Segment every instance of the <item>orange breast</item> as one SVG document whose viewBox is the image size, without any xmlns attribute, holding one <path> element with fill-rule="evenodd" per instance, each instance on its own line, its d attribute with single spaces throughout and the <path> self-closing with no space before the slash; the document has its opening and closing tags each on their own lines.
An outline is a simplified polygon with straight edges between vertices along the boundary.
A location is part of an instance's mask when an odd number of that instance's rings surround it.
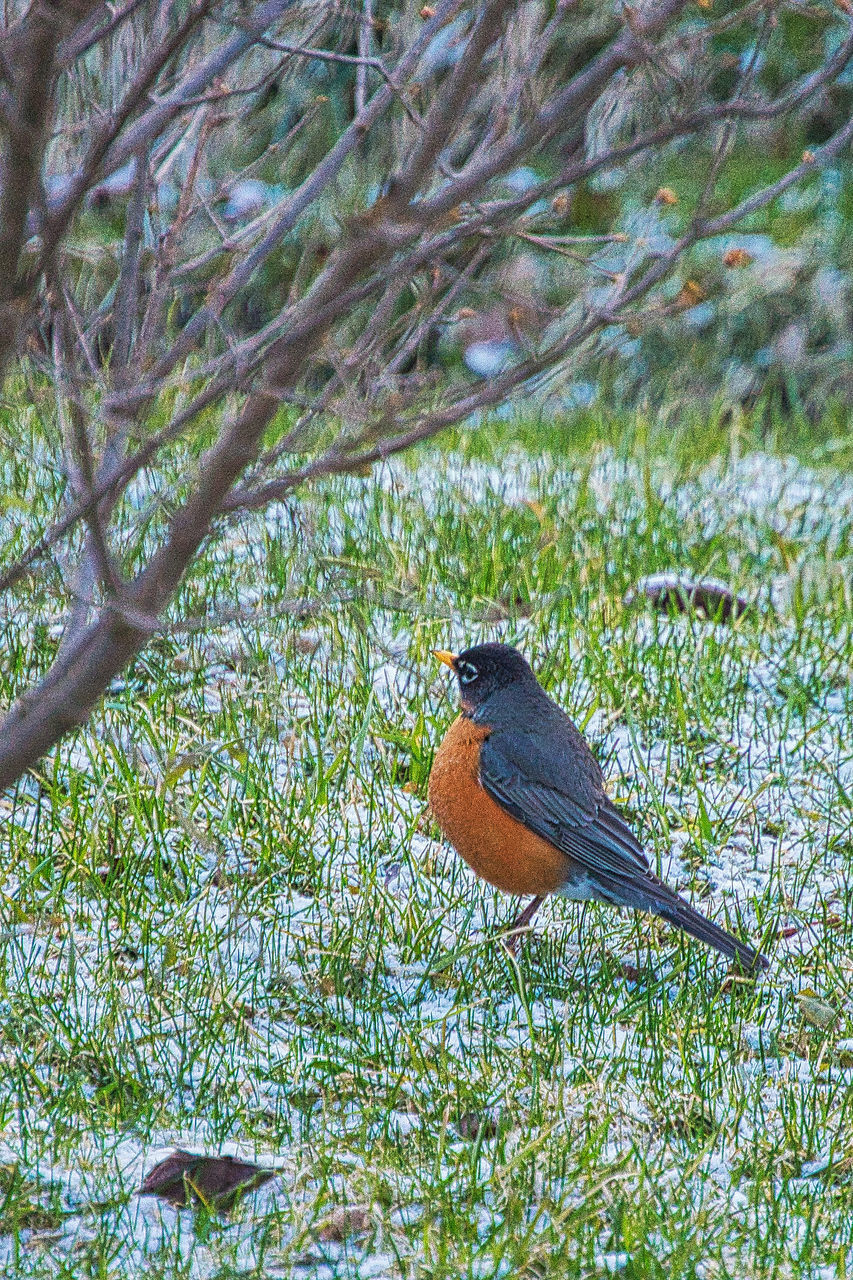
<svg viewBox="0 0 853 1280">
<path fill-rule="evenodd" d="M 479 781 L 479 755 L 481 743 L 489 736 L 489 730 L 460 715 L 450 727 L 437 752 L 430 775 L 428 792 L 430 807 L 444 835 L 478 875 L 505 892 L 523 895 L 545 895 L 558 889 L 567 878 L 568 860 L 555 846 L 531 832 L 504 810 L 488 794 Z"/>
</svg>

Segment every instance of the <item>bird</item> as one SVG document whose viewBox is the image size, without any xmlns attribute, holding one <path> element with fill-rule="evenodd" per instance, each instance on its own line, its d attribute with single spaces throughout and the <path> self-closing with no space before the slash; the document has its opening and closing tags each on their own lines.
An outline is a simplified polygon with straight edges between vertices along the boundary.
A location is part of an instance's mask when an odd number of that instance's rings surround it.
<svg viewBox="0 0 853 1280">
<path fill-rule="evenodd" d="M 502 891 L 533 898 L 507 931 L 511 951 L 547 895 L 556 894 L 578 901 L 593 900 L 657 915 L 720 952 L 742 970 L 752 974 L 768 967 L 768 958 L 703 916 L 652 871 L 649 861 L 620 809 L 609 799 L 601 769 L 579 729 L 540 684 L 520 651 L 505 644 L 485 643 L 456 654 L 436 649 L 433 656 L 453 670 L 459 684 L 460 714 L 450 726 L 435 755 L 428 783 L 429 807 L 441 831 L 476 874 Z"/>
</svg>

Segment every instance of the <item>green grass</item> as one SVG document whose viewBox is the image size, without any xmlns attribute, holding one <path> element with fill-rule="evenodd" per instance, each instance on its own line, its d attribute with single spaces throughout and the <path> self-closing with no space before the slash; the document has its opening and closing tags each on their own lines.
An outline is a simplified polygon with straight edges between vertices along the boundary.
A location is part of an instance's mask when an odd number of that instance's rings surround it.
<svg viewBox="0 0 853 1280">
<path fill-rule="evenodd" d="M 0 1256 L 10 1276 L 235 1276 L 578 1277 L 845 1277 L 853 1244 L 853 865 L 851 721 L 853 490 L 839 417 L 783 435 L 693 416 L 498 423 L 363 478 L 333 483 L 225 531 L 182 588 L 182 613 L 247 606 L 239 624 L 160 637 L 112 689 L 94 720 L 4 800 L 0 918 Z M 759 984 L 727 981 L 724 962 L 655 921 L 594 906 L 549 903 L 516 966 L 492 937 L 518 905 L 476 882 L 431 826 L 424 802 L 432 754 L 454 712 L 449 683 L 428 652 L 489 637 L 519 643 L 551 691 L 584 727 L 654 861 L 714 918 L 766 946 L 774 964 Z M 144 1172 L 171 1143 L 212 1151 L 233 1149 L 279 1165 L 282 1174 L 225 1219 L 133 1198 Z M 625 605 L 623 596 L 642 574 L 668 568 L 715 574 L 756 597 L 756 609 L 729 627 Z M 46 666 L 55 645 L 63 576 L 57 569 L 22 589 L 3 619 L 2 703 Z M 8 560 L 45 515 L 42 497 L 6 439 L 3 489 L 20 497 L 1 530 Z M 40 423 L 3 434 L 38 455 Z M 319 602 L 311 617 L 276 613 L 291 596 Z"/>
</svg>

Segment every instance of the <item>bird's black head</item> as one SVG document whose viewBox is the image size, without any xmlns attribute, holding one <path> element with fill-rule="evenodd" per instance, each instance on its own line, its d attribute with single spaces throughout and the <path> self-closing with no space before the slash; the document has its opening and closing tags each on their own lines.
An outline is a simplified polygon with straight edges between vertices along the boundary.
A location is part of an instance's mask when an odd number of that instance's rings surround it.
<svg viewBox="0 0 853 1280">
<path fill-rule="evenodd" d="M 435 656 L 452 668 L 459 682 L 461 707 L 466 714 L 474 715 L 499 691 L 513 685 L 539 688 L 535 676 L 526 660 L 515 648 L 495 642 L 468 648 L 458 655 L 439 650 L 435 651 Z"/>
</svg>

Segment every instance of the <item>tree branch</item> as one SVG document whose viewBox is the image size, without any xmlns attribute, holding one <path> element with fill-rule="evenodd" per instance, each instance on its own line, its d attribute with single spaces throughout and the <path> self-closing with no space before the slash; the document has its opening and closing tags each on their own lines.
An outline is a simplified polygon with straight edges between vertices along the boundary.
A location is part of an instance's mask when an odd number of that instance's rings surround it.
<svg viewBox="0 0 853 1280">
<path fill-rule="evenodd" d="M 5 127 L 0 158 L 0 333 L 0 375 L 4 370 L 10 357 L 17 347 L 20 325 L 26 313 L 30 290 L 20 279 L 21 254 L 27 233 L 27 217 L 39 183 L 51 103 L 51 84 L 60 41 L 95 8 L 98 0 L 72 0 L 63 4 L 34 0 L 23 19 L 6 33 L 0 45 L 0 56 L 11 81 L 5 108 Z"/>
</svg>

